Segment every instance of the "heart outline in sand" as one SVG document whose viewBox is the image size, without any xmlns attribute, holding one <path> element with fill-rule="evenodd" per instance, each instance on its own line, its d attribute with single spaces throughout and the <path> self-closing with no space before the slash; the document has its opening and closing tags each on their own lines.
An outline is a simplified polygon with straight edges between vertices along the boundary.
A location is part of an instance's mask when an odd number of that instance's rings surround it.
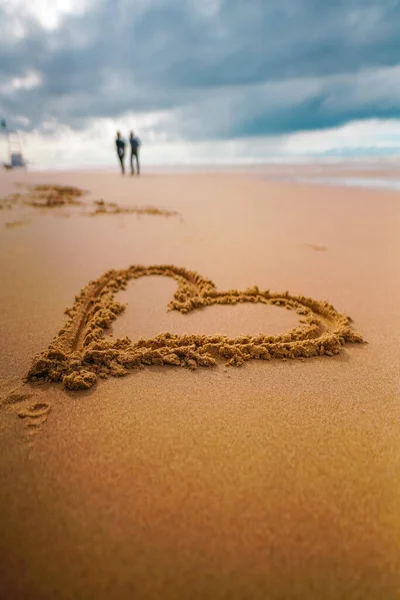
<svg viewBox="0 0 400 600">
<path fill-rule="evenodd" d="M 148 266 L 133 265 L 127 269 L 109 271 L 86 286 L 76 298 L 72 308 L 65 311 L 70 318 L 45 351 L 35 358 L 26 378 L 27 382 L 62 382 L 68 389 L 87 389 L 94 385 L 98 377 L 123 376 L 133 369 L 147 365 L 171 365 L 188 367 L 194 369 L 199 366 L 214 366 L 219 358 L 227 358 L 228 364 L 239 366 L 248 360 L 265 359 L 309 358 L 313 356 L 338 354 L 345 343 L 363 343 L 362 336 L 352 329 L 350 318 L 337 312 L 332 305 L 301 296 L 293 296 L 286 292 L 280 294 L 259 290 L 256 286 L 241 292 L 236 290 L 218 291 L 214 283 L 191 271 L 170 265 Z M 283 335 L 273 336 L 264 335 L 232 337 L 217 335 L 176 335 L 168 333 L 134 343 L 128 338 L 112 340 L 103 339 L 105 332 L 125 307 L 114 299 L 116 293 L 125 288 L 130 280 L 151 275 L 172 277 L 179 285 L 167 308 L 184 313 L 215 304 L 233 304 L 251 302 L 278 305 L 297 312 L 302 317 L 301 324 Z"/>
</svg>

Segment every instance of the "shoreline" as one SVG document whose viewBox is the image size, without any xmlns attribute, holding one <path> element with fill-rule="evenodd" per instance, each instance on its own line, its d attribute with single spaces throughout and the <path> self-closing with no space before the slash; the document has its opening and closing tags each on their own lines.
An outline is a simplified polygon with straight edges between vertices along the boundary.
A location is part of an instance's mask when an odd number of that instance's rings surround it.
<svg viewBox="0 0 400 600">
<path fill-rule="evenodd" d="M 215 177 L 237 176 L 255 178 L 264 178 L 270 182 L 312 185 L 332 186 L 345 188 L 349 187 L 357 189 L 375 189 L 379 191 L 400 191 L 400 169 L 396 161 L 383 164 L 378 161 L 361 163 L 356 161 L 352 164 L 343 160 L 338 162 L 325 163 L 301 162 L 297 163 L 233 165 L 191 165 L 185 166 L 179 165 L 159 166 L 153 165 L 145 166 L 141 177 L 176 177 L 180 176 Z M 73 177 L 77 174 L 84 176 L 119 175 L 118 168 L 109 165 L 105 167 L 57 170 L 47 169 L 30 169 L 30 173 L 46 176 L 65 177 L 69 175 Z M 127 174 L 122 177 L 129 179 L 131 175 Z M 139 179 L 137 175 L 132 180 Z"/>
</svg>

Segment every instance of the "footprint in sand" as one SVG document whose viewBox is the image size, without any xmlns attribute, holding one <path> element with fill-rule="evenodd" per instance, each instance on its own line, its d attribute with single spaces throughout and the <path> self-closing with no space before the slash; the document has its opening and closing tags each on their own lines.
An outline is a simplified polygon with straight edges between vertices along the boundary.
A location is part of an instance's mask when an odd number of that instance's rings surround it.
<svg viewBox="0 0 400 600">
<path fill-rule="evenodd" d="M 50 412 L 51 408 L 47 402 L 37 402 L 33 401 L 34 395 L 33 393 L 23 393 L 13 390 L 3 401 L 3 405 L 11 411 L 17 414 L 20 419 L 23 419 L 26 427 L 26 440 L 30 445 L 33 437 L 39 432 L 40 428 L 46 421 Z"/>
</svg>

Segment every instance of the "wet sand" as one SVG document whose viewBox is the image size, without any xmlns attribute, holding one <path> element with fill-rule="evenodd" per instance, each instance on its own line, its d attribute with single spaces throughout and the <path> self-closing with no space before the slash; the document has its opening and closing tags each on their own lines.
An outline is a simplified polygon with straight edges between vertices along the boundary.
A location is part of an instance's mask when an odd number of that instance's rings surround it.
<svg viewBox="0 0 400 600">
<path fill-rule="evenodd" d="M 17 183 L 71 185 L 88 191 L 76 206 L 35 207 L 19 203 L 0 211 L 1 398 L 0 425 L 3 451 L 0 456 L 0 597 L 40 599 L 45 598 L 216 598 L 392 599 L 400 597 L 400 374 L 400 268 L 400 203 L 398 193 L 269 182 L 253 175 L 148 175 L 140 179 L 111 174 L 0 172 L 0 196 L 25 192 Z M 100 378 L 89 390 L 68 390 L 60 383 L 22 384 L 36 356 L 47 349 L 69 318 L 63 313 L 87 285 L 111 270 L 123 271 L 134 265 L 169 265 L 194 272 L 223 291 L 253 288 L 330 303 L 341 315 L 352 317 L 351 326 L 368 344 L 344 343 L 338 354 L 270 360 L 246 360 L 242 367 L 226 366 L 227 358 L 221 355 L 214 366 L 193 370 L 165 364 L 145 364 L 122 377 Z M 302 316 L 283 306 L 259 303 L 213 304 L 182 313 L 166 310 L 177 289 L 175 280 L 155 274 L 127 282 L 126 289 L 115 292 L 115 301 L 128 305 L 103 333 L 105 342 L 128 336 L 133 344 L 166 332 L 179 336 L 279 336 L 299 326 Z M 115 212 L 87 218 L 98 200 L 128 208 L 153 207 L 174 215 Z"/>
</svg>

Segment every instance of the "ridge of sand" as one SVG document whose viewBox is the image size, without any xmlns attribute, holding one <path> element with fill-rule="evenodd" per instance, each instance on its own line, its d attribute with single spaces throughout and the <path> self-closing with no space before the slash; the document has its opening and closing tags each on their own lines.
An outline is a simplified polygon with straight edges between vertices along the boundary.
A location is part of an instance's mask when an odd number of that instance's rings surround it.
<svg viewBox="0 0 400 600">
<path fill-rule="evenodd" d="M 26 186 L 20 183 L 19 187 L 27 187 L 29 191 L 25 193 L 17 192 L 13 193 L 1 199 L 0 204 L 1 209 L 10 209 L 14 206 L 19 203 L 23 205 L 38 208 L 56 208 L 66 206 L 79 206 L 84 203 L 77 199 L 85 195 L 87 191 L 74 186 L 69 186 L 50 184 L 39 184 Z"/>
<path fill-rule="evenodd" d="M 338 313 L 330 304 L 301 296 L 293 296 L 286 292 L 280 294 L 260 290 L 255 286 L 242 292 L 236 290 L 218 291 L 214 283 L 191 271 L 170 265 L 148 266 L 133 265 L 126 269 L 109 271 L 85 287 L 76 298 L 73 307 L 66 310 L 69 320 L 54 339 L 47 350 L 36 357 L 27 375 L 27 382 L 62 382 L 68 389 L 87 389 L 94 385 L 98 377 L 123 376 L 130 370 L 145 365 L 174 365 L 194 369 L 200 366 L 215 366 L 218 358 L 227 358 L 229 365 L 241 366 L 246 360 L 259 359 L 265 360 L 295 358 L 303 359 L 324 354 L 330 356 L 337 354 L 346 342 L 361 343 L 363 338 L 351 328 L 349 317 Z M 195 335 L 178 335 L 163 333 L 154 338 L 133 343 L 127 338 L 108 341 L 102 339 L 105 331 L 126 307 L 114 299 L 116 293 L 125 288 L 128 281 L 149 275 L 159 275 L 173 278 L 178 284 L 178 288 L 168 306 L 169 310 L 177 310 L 184 314 L 195 309 L 216 304 L 232 304 L 250 302 L 278 305 L 302 315 L 301 325 L 282 335 L 274 336 L 265 335 L 236 337 Z"/>
<path fill-rule="evenodd" d="M 49 208 L 68 205 L 79 205 L 83 204 L 78 199 L 87 193 L 86 191 L 74 186 L 37 184 L 29 187 L 29 193 L 23 197 L 24 204 L 31 206 L 40 208 L 44 207 Z"/>
<path fill-rule="evenodd" d="M 113 202 L 106 202 L 103 200 L 98 200 L 93 202 L 96 207 L 94 211 L 89 213 L 89 216 L 95 216 L 107 214 L 134 214 L 141 215 L 164 216 L 166 217 L 179 215 L 176 211 L 171 211 L 154 207 L 122 207 Z"/>
<path fill-rule="evenodd" d="M 74 186 L 68 186 L 49 184 L 28 185 L 29 191 L 24 194 L 17 192 L 9 195 L 0 201 L 0 210 L 12 209 L 16 204 L 21 203 L 26 206 L 37 208 L 58 208 L 66 206 L 84 206 L 84 203 L 78 199 L 87 194 L 87 191 Z M 92 212 L 86 213 L 90 216 L 122 214 L 131 214 L 170 217 L 171 216 L 178 216 L 178 212 L 152 206 L 142 207 L 124 207 L 112 202 L 107 202 L 101 199 L 93 201 L 95 208 Z M 23 224 L 28 221 L 17 221 L 19 222 L 6 223 L 7 228 Z"/>
<path fill-rule="evenodd" d="M 24 218 L 24 219 L 17 220 L 8 222 L 5 222 L 5 227 L 8 228 L 13 228 L 22 226 L 27 224 L 30 222 L 29 219 Z"/>
</svg>

